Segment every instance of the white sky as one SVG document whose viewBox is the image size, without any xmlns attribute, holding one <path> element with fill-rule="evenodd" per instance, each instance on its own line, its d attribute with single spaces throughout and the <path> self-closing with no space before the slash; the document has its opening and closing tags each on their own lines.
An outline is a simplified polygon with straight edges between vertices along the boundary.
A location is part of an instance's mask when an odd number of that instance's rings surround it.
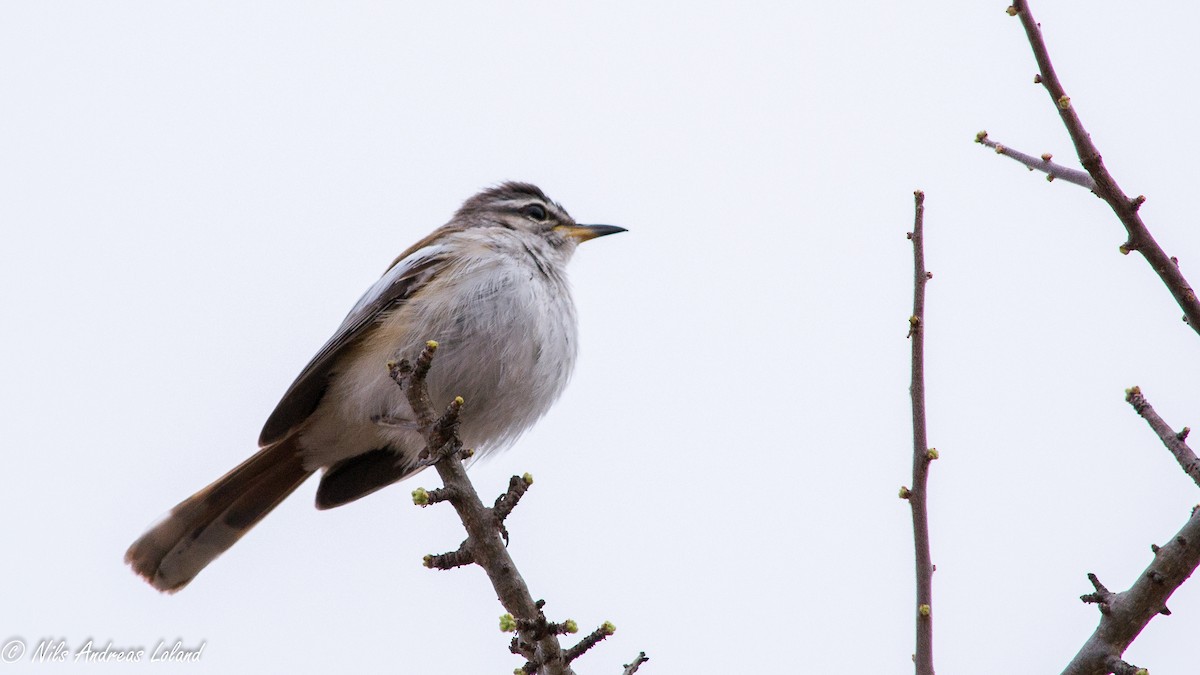
<svg viewBox="0 0 1200 675">
<path fill-rule="evenodd" d="M 408 494 L 431 474 L 329 513 L 312 509 L 313 480 L 178 596 L 159 596 L 121 564 L 125 547 L 169 507 L 250 455 L 262 423 L 294 376 L 395 254 L 442 222 L 475 190 L 505 178 L 535 181 L 582 221 L 621 224 L 631 232 L 583 246 L 572 266 L 584 345 L 572 386 L 550 415 L 512 450 L 472 471 L 481 492 L 494 497 L 512 473 L 532 472 L 537 482 L 510 522 L 512 555 L 553 618 L 615 622 L 618 632 L 579 663 L 580 673 L 615 673 L 641 649 L 653 658 L 642 672 L 910 672 L 914 594 L 909 510 L 895 495 L 910 479 L 907 321 L 911 300 L 912 189 L 927 191 L 930 442 L 942 452 L 931 481 L 937 667 L 944 673 L 1058 672 L 1097 625 L 1097 610 L 1078 602 L 1092 570 L 1114 590 L 1127 587 L 1198 502 L 1197 491 L 1122 397 L 1136 383 L 1171 424 L 1200 426 L 1200 342 L 1141 257 L 1117 254 L 1124 230 L 1100 201 L 1074 185 L 1052 184 L 971 142 L 979 129 L 1018 149 L 1071 161 L 1071 146 L 1042 88 L 1021 28 L 998 1 L 922 3 L 806 3 L 763 10 L 744 3 L 467 4 L 415 3 L 6 3 L 0 13 L 0 298 L 7 366 L 0 384 L 0 512 L 4 513 L 0 635 L 134 645 L 207 641 L 202 662 L 155 672 L 508 672 L 520 664 L 495 626 L 501 610 L 480 570 L 428 572 L 421 555 L 455 548 L 463 536 L 449 507 L 415 509 Z M 1195 226 L 1197 5 L 1040 1 L 1034 7 L 1072 99 L 1123 188 L 1149 196 L 1142 212 L 1160 241 L 1199 284 L 1200 233 Z M 1193 580 L 1126 655 L 1157 673 L 1194 671 L 1200 588 Z M 114 673 L 150 668 L 116 664 L 78 669 Z"/>
</svg>

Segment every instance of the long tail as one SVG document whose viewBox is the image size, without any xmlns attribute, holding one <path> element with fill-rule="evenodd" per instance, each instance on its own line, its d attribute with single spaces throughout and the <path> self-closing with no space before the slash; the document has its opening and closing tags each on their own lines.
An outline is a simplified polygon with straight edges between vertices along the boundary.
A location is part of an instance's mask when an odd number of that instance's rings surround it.
<svg viewBox="0 0 1200 675">
<path fill-rule="evenodd" d="M 234 544 L 261 519 L 304 482 L 313 472 L 305 469 L 293 438 L 289 437 L 264 448 L 222 477 L 179 504 L 162 520 L 132 544 L 125 555 L 125 562 L 157 589 L 166 592 L 175 592 L 187 585 L 201 570 Z"/>
</svg>

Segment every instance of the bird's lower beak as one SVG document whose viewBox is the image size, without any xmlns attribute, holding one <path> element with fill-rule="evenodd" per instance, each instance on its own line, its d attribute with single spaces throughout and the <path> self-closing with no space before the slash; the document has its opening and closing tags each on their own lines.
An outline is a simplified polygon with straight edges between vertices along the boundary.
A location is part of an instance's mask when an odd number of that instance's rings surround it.
<svg viewBox="0 0 1200 675">
<path fill-rule="evenodd" d="M 580 243 L 599 237 L 621 232 L 628 231 L 626 229 L 618 226 L 598 224 L 584 225 L 575 224 L 573 225 L 559 225 L 555 229 L 564 233 L 575 240 Z"/>
</svg>

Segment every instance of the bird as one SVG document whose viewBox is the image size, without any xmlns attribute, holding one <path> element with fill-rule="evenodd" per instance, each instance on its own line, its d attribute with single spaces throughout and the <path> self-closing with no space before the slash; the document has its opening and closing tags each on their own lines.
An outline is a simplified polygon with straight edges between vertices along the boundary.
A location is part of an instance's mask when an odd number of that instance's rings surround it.
<svg viewBox="0 0 1200 675">
<path fill-rule="evenodd" d="M 419 472 L 428 462 L 419 458 L 425 441 L 405 396 L 389 373 L 388 362 L 413 361 L 429 340 L 438 342 L 438 356 L 426 380 L 431 403 L 438 410 L 460 395 L 468 403 L 461 416 L 460 440 L 480 456 L 506 448 L 548 411 L 569 381 L 577 355 L 577 319 L 565 269 L 579 243 L 627 230 L 619 226 L 579 224 L 537 186 L 523 182 L 503 182 L 469 197 L 449 221 L 401 253 L 378 281 L 369 288 L 287 390 L 263 426 L 255 454 L 172 509 L 128 548 L 124 561 L 157 590 L 173 594 L 184 587 L 311 476 L 321 470 L 315 506 L 323 510 L 347 504 Z"/>
</svg>

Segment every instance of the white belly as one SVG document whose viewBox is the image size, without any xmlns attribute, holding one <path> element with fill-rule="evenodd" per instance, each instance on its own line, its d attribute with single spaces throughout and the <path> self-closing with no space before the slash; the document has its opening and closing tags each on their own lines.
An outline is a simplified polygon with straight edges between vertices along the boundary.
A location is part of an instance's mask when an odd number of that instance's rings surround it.
<svg viewBox="0 0 1200 675">
<path fill-rule="evenodd" d="M 416 431 L 379 423 L 378 418 L 414 419 L 402 391 L 389 376 L 386 363 L 402 357 L 413 361 L 428 340 L 437 340 L 439 348 L 427 381 L 436 412 L 442 410 L 457 395 L 465 399 L 460 436 L 465 445 L 482 454 L 506 447 L 548 410 L 569 381 L 576 354 L 576 325 L 574 307 L 564 280 L 547 278 L 533 266 L 512 258 L 492 256 L 464 262 L 475 267 L 441 274 L 405 304 L 388 314 L 361 344 L 341 358 L 334 369 L 328 390 L 300 433 L 300 443 L 307 468 L 323 467 L 371 450 L 388 447 L 410 459 L 423 449 L 423 440 Z"/>
</svg>

